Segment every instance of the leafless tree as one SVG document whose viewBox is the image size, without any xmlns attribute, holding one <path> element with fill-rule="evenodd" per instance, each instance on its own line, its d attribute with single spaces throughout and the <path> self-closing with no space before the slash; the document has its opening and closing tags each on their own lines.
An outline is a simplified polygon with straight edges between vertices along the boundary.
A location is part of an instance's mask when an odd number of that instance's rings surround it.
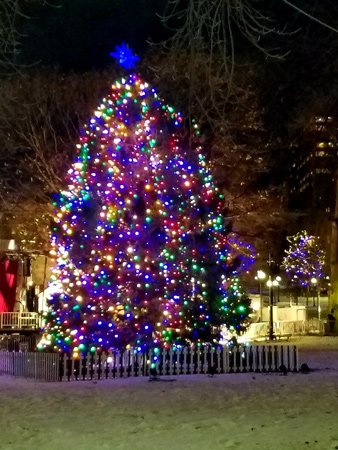
<svg viewBox="0 0 338 450">
<path fill-rule="evenodd" d="M 20 37 L 19 33 L 16 28 L 16 21 L 19 14 L 20 14 L 18 2 L 17 0 L 2 0 L 0 4 L 0 66 L 5 69 L 13 65 L 16 51 L 18 50 L 18 46 Z"/>
<path fill-rule="evenodd" d="M 270 48 L 262 42 L 264 37 L 273 33 L 281 34 L 285 30 L 280 30 L 270 17 L 259 10 L 253 0 L 168 0 L 162 19 L 165 24 L 172 32 L 172 36 L 163 45 L 167 57 L 170 61 L 170 65 L 174 67 L 177 55 L 181 54 L 185 61 L 185 73 L 189 80 L 189 96 L 193 99 L 199 96 L 195 88 L 200 84 L 201 74 L 204 79 L 203 85 L 205 94 L 208 98 L 209 104 L 214 109 L 219 108 L 220 95 L 224 106 L 229 96 L 233 94 L 235 86 L 234 79 L 236 61 L 236 44 L 241 34 L 254 47 L 258 49 L 266 55 L 281 58 L 282 56 L 280 49 Z M 222 87 L 214 81 L 222 80 Z"/>
<path fill-rule="evenodd" d="M 107 91 L 112 74 L 98 74 L 90 73 L 82 75 L 71 74 L 66 76 L 56 73 L 34 73 L 29 75 L 22 74 L 3 81 L 0 87 L 1 100 L 0 105 L 0 208 L 2 212 L 2 223 L 18 240 L 22 246 L 41 247 L 47 243 L 52 194 L 60 191 L 64 184 L 64 177 L 73 157 L 80 128 L 90 115 L 100 97 Z"/>
<path fill-rule="evenodd" d="M 288 38 L 292 35 L 303 31 L 278 21 L 272 14 L 273 8 L 268 9 L 264 2 L 253 0 L 167 0 L 166 8 L 162 16 L 162 20 L 171 33 L 170 37 L 161 45 L 171 68 L 175 68 L 178 54 L 185 60 L 185 77 L 189 79 L 189 97 L 191 102 L 198 101 L 200 81 L 203 76 L 204 96 L 208 96 L 209 108 L 219 109 L 221 98 L 224 109 L 229 96 L 233 95 L 237 87 L 234 74 L 236 70 L 243 70 L 238 52 L 239 42 L 245 47 L 255 49 L 267 58 L 283 59 L 288 52 L 276 44 L 277 38 Z M 333 32 L 338 32 L 337 28 L 311 11 L 311 6 L 304 2 L 297 3 L 287 0 L 280 0 L 279 8 L 283 7 L 289 15 L 300 15 Z M 222 86 L 218 83 L 222 79 Z"/>
<path fill-rule="evenodd" d="M 282 48 L 269 43 L 289 39 L 294 34 L 301 31 L 274 20 L 270 10 L 262 10 L 263 2 L 248 0 L 168 0 L 162 19 L 172 36 L 162 44 L 162 55 L 156 47 L 153 53 L 151 66 L 158 77 L 159 83 L 167 86 L 190 117 L 195 117 L 204 129 L 208 129 L 211 137 L 207 144 L 216 179 L 224 192 L 228 208 L 227 213 L 232 218 L 234 227 L 246 237 L 259 237 L 265 247 L 277 228 L 285 225 L 286 217 L 283 211 L 283 187 L 260 186 L 259 179 L 269 171 L 274 156 L 270 139 L 264 127 L 262 106 L 258 102 L 256 67 L 248 51 L 250 47 L 266 58 L 284 59 L 287 53 Z M 301 15 L 333 31 L 338 31 L 324 20 L 312 13 L 306 1 L 295 4 L 293 0 L 281 0 L 279 7 L 284 6 L 286 12 Z M 239 41 L 244 54 L 238 51 Z"/>
</svg>

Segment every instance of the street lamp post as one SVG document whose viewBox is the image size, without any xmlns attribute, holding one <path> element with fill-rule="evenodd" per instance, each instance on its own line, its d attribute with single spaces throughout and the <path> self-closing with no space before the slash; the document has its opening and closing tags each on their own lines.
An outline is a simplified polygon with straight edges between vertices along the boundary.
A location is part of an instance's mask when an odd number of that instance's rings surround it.
<svg viewBox="0 0 338 450">
<path fill-rule="evenodd" d="M 259 281 L 259 286 L 260 304 L 260 321 L 264 320 L 263 319 L 263 306 L 262 287 L 262 282 L 266 277 L 265 271 L 259 270 L 257 272 L 257 278 Z"/>
<path fill-rule="evenodd" d="M 313 278 L 310 279 L 312 280 L 310 280 L 314 290 L 315 290 L 316 293 L 317 291 L 317 280 L 314 276 Z M 315 295 L 313 291 L 313 306 L 316 306 L 315 299 Z"/>
<path fill-rule="evenodd" d="M 268 288 L 269 286 L 269 308 L 270 306 L 269 315 L 269 340 L 274 340 L 275 338 L 273 327 L 273 289 L 272 272 L 274 264 L 275 264 L 269 253 L 269 258 L 267 262 L 269 267 L 269 277 L 267 283 Z M 274 282 L 276 281 L 275 279 Z"/>
<path fill-rule="evenodd" d="M 313 277 L 310 281 L 313 286 L 314 287 L 317 299 L 317 306 L 318 319 L 320 320 L 320 309 L 318 290 L 318 282 L 317 278 Z M 313 293 L 313 306 L 316 306 L 315 303 L 315 296 Z"/>
<path fill-rule="evenodd" d="M 269 275 L 269 278 L 267 282 L 267 286 L 269 287 L 269 340 L 274 340 L 275 336 L 274 337 L 273 322 L 273 283 L 271 279 L 271 275 Z"/>
<path fill-rule="evenodd" d="M 277 283 L 277 302 L 281 301 L 280 300 L 280 284 L 282 280 L 283 279 L 279 276 L 276 276 L 275 280 Z"/>
</svg>

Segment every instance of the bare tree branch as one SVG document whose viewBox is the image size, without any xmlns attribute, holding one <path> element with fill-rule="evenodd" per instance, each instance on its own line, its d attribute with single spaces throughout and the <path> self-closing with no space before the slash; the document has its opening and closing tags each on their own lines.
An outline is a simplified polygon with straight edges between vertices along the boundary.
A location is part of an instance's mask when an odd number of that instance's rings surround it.
<svg viewBox="0 0 338 450">
<path fill-rule="evenodd" d="M 18 12 L 18 6 L 17 1 L 9 0 L 3 0 L 0 5 L 0 64 L 5 67 L 13 63 L 13 56 L 17 48 L 19 36 L 16 30 L 15 26 L 15 22 Z"/>
<path fill-rule="evenodd" d="M 287 0 L 282 0 L 284 3 L 297 11 L 311 20 L 317 23 L 323 27 L 328 29 L 336 33 L 338 33 L 338 29 L 337 28 L 332 26 L 326 22 L 304 10 L 293 3 Z"/>
</svg>

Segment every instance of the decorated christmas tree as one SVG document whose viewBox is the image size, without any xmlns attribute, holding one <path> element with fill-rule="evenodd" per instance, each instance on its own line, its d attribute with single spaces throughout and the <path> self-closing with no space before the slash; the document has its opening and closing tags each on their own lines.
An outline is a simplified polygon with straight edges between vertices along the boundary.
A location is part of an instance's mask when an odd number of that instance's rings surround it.
<svg viewBox="0 0 338 450">
<path fill-rule="evenodd" d="M 223 324 L 239 332 L 250 311 L 249 301 L 236 286 L 238 262 L 229 263 L 229 252 L 222 210 L 222 198 L 214 184 L 199 143 L 197 125 L 192 132 L 187 133 L 183 117 L 159 98 L 155 90 L 135 74 L 130 74 L 115 83 L 82 131 L 75 160 L 67 175 L 67 189 L 59 194 L 55 201 L 55 223 L 52 234 L 53 253 L 56 260 L 52 282 L 58 286 L 51 300 L 42 347 L 46 344 L 62 351 L 84 352 L 128 347 L 132 346 L 140 350 L 156 345 L 212 342 L 218 339 Z"/>
</svg>

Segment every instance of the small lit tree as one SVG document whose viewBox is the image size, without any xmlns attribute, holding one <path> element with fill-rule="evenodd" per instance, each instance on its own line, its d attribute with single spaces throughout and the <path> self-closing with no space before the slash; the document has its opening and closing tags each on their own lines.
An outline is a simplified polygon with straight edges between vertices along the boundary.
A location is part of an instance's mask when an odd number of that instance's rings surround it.
<svg viewBox="0 0 338 450">
<path fill-rule="evenodd" d="M 313 284 L 313 280 L 316 280 L 316 285 L 324 276 L 325 253 L 321 246 L 319 237 L 310 235 L 306 231 L 302 231 L 294 235 L 287 238 L 287 239 L 290 244 L 289 249 L 285 250 L 286 254 L 281 265 L 283 266 L 292 286 L 297 286 L 301 288 L 306 288 L 307 292 L 311 284 Z"/>
</svg>

